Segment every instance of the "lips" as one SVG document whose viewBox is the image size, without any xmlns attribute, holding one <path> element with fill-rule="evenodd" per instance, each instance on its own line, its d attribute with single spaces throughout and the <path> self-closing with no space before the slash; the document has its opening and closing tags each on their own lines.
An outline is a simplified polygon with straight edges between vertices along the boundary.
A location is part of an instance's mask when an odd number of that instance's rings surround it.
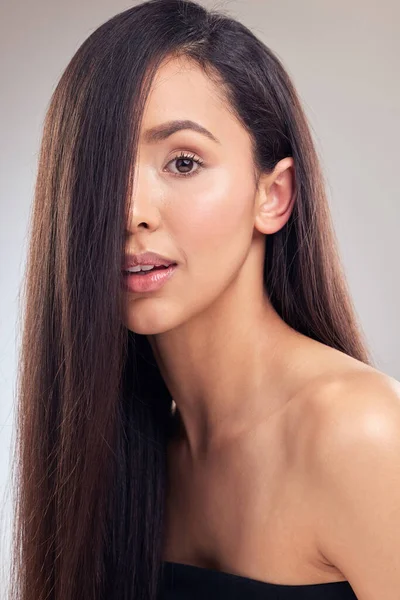
<svg viewBox="0 0 400 600">
<path fill-rule="evenodd" d="M 141 271 L 137 273 L 123 273 L 122 284 L 125 291 L 134 293 L 153 292 L 159 290 L 174 274 L 178 267 L 176 264 L 165 268 L 161 267 L 156 269 L 152 269 L 148 271 Z"/>
<path fill-rule="evenodd" d="M 165 265 L 160 265 L 162 266 L 155 266 L 151 269 L 149 270 L 131 271 L 127 269 L 122 271 L 124 274 L 131 275 L 143 275 L 154 272 L 154 271 L 163 270 L 167 269 L 169 265 L 163 266 Z"/>
<path fill-rule="evenodd" d="M 143 253 L 136 254 L 128 253 L 125 254 L 124 261 L 122 265 L 122 270 L 127 271 L 129 268 L 141 265 L 153 265 L 156 267 L 164 266 L 167 267 L 174 264 L 178 264 L 175 261 L 165 256 L 163 256 L 157 253 L 148 251 Z"/>
</svg>

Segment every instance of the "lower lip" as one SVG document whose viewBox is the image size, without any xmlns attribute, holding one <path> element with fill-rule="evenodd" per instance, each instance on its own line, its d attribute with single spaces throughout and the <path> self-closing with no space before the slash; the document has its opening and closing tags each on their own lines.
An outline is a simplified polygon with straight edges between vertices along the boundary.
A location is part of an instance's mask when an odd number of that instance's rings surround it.
<svg viewBox="0 0 400 600">
<path fill-rule="evenodd" d="M 160 289 L 173 274 L 177 267 L 176 263 L 166 268 L 150 271 L 144 274 L 129 274 L 123 273 L 123 288 L 127 291 L 136 293 L 137 292 L 151 292 Z"/>
</svg>

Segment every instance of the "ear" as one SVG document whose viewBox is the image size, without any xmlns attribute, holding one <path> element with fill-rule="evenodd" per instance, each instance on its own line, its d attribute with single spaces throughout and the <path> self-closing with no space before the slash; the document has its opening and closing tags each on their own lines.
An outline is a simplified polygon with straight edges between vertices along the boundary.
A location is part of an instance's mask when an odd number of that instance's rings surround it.
<svg viewBox="0 0 400 600">
<path fill-rule="evenodd" d="M 285 225 L 289 218 L 294 207 L 295 193 L 295 185 L 294 162 L 293 157 L 286 157 L 277 163 L 273 171 L 267 174 L 261 174 L 258 184 L 255 202 L 255 226 L 261 233 L 270 234 L 277 232 Z"/>
</svg>

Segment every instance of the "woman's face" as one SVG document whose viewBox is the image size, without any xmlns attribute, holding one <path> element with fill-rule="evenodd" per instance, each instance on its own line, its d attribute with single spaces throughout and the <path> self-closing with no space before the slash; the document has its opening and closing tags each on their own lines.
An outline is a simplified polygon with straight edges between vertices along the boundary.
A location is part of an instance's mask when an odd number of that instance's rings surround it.
<svg viewBox="0 0 400 600">
<path fill-rule="evenodd" d="M 255 199 L 255 178 L 250 138 L 246 131 L 228 110 L 226 103 L 219 96 L 219 91 L 199 67 L 181 58 L 164 63 L 154 79 L 142 121 L 133 195 L 128 214 L 125 251 L 133 253 L 152 251 L 167 257 L 178 264 L 173 275 L 159 290 L 151 292 L 124 292 L 124 318 L 126 326 L 138 334 L 156 334 L 170 330 L 211 309 L 237 278 L 249 252 L 254 232 Z M 207 129 L 210 137 L 187 127 L 168 136 L 150 139 L 146 131 L 175 120 L 191 121 Z M 182 155 L 190 160 L 178 159 Z"/>
</svg>

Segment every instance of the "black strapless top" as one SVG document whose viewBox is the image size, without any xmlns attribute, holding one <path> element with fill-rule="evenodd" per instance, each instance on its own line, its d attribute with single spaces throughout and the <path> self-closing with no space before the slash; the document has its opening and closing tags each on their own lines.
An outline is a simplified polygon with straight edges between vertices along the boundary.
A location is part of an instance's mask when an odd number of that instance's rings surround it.
<svg viewBox="0 0 400 600">
<path fill-rule="evenodd" d="M 167 561 L 162 561 L 163 570 L 161 578 L 161 586 L 159 600 L 312 600 L 358 600 L 348 581 L 339 581 L 315 584 L 292 585 L 271 583 L 253 579 L 246 577 L 197 566 Z"/>
</svg>

